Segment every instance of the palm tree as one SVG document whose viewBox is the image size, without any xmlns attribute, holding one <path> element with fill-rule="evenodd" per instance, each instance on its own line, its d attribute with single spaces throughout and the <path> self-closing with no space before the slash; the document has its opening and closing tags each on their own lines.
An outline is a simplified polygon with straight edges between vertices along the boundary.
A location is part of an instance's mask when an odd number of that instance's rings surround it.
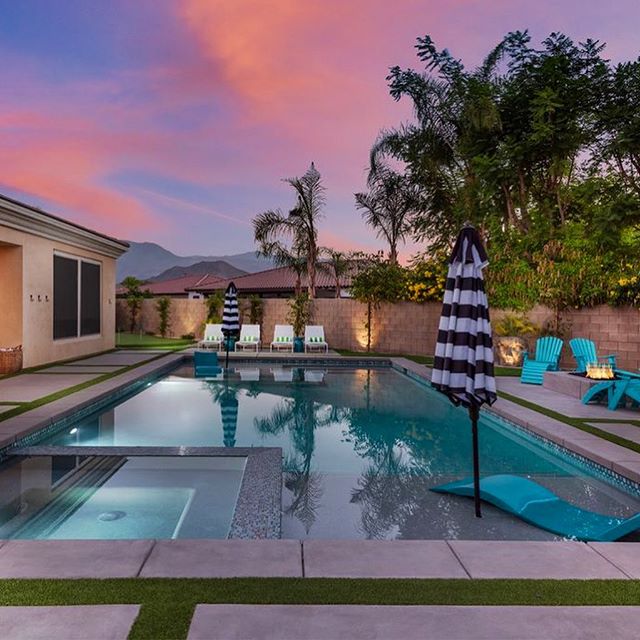
<svg viewBox="0 0 640 640">
<path fill-rule="evenodd" d="M 271 258 L 276 266 L 288 268 L 294 272 L 296 276 L 296 281 L 294 287 L 295 296 L 299 296 L 302 291 L 302 278 L 307 272 L 307 259 L 296 246 L 289 248 L 280 242 L 275 241 L 271 242 L 262 243 L 257 254 L 266 257 Z"/>
<path fill-rule="evenodd" d="M 404 176 L 398 173 L 383 163 L 373 163 L 368 180 L 369 191 L 365 193 L 355 193 L 356 207 L 363 210 L 362 216 L 367 224 L 376 230 L 378 237 L 385 239 L 389 246 L 389 261 L 394 264 L 398 263 L 397 247 L 411 231 L 411 216 L 419 207 L 419 192 L 416 186 Z"/>
<path fill-rule="evenodd" d="M 308 293 L 311 298 L 315 297 L 316 266 L 319 258 L 319 250 L 317 242 L 317 224 L 322 215 L 322 209 L 325 203 L 325 188 L 321 180 L 321 176 L 312 162 L 310 167 L 302 177 L 288 178 L 283 180 L 293 187 L 296 194 L 296 204 L 286 217 L 280 210 L 268 210 L 258 215 L 253 221 L 255 241 L 259 244 L 259 251 L 264 254 L 273 248 L 275 242 L 282 248 L 281 238 L 289 238 L 292 246 L 288 251 L 297 256 L 305 256 L 308 281 Z"/>
<path fill-rule="evenodd" d="M 340 299 L 342 282 L 342 277 L 346 275 L 351 268 L 352 263 L 352 259 L 350 254 L 342 252 L 329 248 L 324 248 L 320 251 L 325 258 L 319 265 L 320 269 L 328 273 L 334 278 L 335 292 L 335 297 Z"/>
</svg>

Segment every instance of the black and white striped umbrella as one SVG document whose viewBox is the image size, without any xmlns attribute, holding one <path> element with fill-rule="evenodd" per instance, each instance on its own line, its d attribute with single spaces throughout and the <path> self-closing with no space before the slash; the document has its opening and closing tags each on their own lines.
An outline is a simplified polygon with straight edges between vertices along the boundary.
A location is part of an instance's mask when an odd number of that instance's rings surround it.
<svg viewBox="0 0 640 640">
<path fill-rule="evenodd" d="M 439 326 L 432 378 L 433 387 L 447 395 L 454 404 L 467 407 L 472 421 L 476 515 L 480 517 L 478 445 L 477 425 L 480 405 L 485 404 L 491 405 L 497 398 L 493 362 L 493 346 L 488 304 L 484 287 L 483 270 L 488 264 L 487 255 L 477 230 L 470 225 L 466 225 L 460 232 L 450 258 L 443 305 Z"/>
<path fill-rule="evenodd" d="M 223 432 L 224 447 L 234 447 L 238 417 L 238 409 L 239 403 L 234 391 L 226 388 L 219 401 L 220 404 Z"/>
<path fill-rule="evenodd" d="M 226 355 L 226 362 L 225 367 L 228 368 L 229 358 L 229 338 L 238 333 L 240 329 L 239 314 L 237 295 L 237 289 L 234 283 L 231 281 L 226 290 L 224 302 L 223 313 L 222 332 L 225 337 Z"/>
</svg>

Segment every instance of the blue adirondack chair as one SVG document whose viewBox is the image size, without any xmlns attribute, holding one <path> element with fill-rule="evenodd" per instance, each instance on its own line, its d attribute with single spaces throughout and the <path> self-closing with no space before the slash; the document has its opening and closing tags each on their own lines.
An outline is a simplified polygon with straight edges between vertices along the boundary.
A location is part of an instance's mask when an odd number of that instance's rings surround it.
<svg viewBox="0 0 640 640">
<path fill-rule="evenodd" d="M 588 364 L 596 364 L 601 361 L 606 359 L 614 369 L 616 366 L 616 355 L 612 354 L 598 357 L 595 343 L 591 340 L 584 338 L 573 338 L 569 344 L 577 364 L 576 371 L 580 373 L 586 372 Z"/>
<path fill-rule="evenodd" d="M 559 338 L 551 336 L 547 336 L 538 339 L 536 342 L 535 359 L 530 358 L 528 352 L 524 352 L 524 358 L 521 376 L 521 382 L 524 383 L 541 385 L 543 382 L 543 376 L 546 371 L 557 371 L 559 368 L 559 361 L 563 345 L 563 341 Z"/>
<path fill-rule="evenodd" d="M 640 512 L 626 519 L 586 510 L 561 499 L 548 489 L 527 478 L 506 474 L 500 474 L 482 478 L 480 482 L 480 492 L 481 498 L 533 525 L 560 535 L 584 541 L 614 541 L 640 529 Z M 473 482 L 470 478 L 431 488 L 431 491 L 464 496 L 473 496 Z"/>
<path fill-rule="evenodd" d="M 202 351 L 195 351 L 193 355 L 194 357 L 194 371 L 196 377 L 205 376 L 212 376 L 217 375 L 223 371 L 218 364 L 218 358 L 217 353 L 206 352 Z"/>
</svg>

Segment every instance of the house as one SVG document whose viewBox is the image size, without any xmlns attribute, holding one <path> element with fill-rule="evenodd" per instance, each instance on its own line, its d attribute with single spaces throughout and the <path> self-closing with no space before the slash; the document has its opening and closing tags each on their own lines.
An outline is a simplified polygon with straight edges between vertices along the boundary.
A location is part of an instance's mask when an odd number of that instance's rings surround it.
<svg viewBox="0 0 640 640">
<path fill-rule="evenodd" d="M 212 275 L 207 274 L 203 275 L 193 275 L 161 281 L 156 281 L 145 283 L 140 287 L 142 291 L 147 292 L 155 297 L 162 297 L 198 299 L 202 298 L 203 294 L 190 290 L 205 282 L 213 283 L 221 278 Z M 117 297 L 127 297 L 126 288 L 119 286 L 116 290 Z"/>
<path fill-rule="evenodd" d="M 39 209 L 0 194 L 0 308 L 2 312 L 0 323 L 0 348 L 23 346 L 23 367 L 29 367 L 111 349 L 115 346 L 115 287 L 116 259 L 128 249 L 127 243 L 65 220 Z"/>
<path fill-rule="evenodd" d="M 266 298 L 287 298 L 293 296 L 295 292 L 297 277 L 295 271 L 287 267 L 279 267 L 224 280 L 216 279 L 208 279 L 190 288 L 192 292 L 208 295 L 218 290 L 224 290 L 232 280 L 237 287 L 240 295 L 255 295 Z M 318 269 L 316 276 L 316 298 L 334 298 L 336 292 L 334 276 L 326 270 Z M 341 297 L 348 297 L 348 288 L 351 283 L 351 274 L 340 277 L 341 291 Z M 307 278 L 303 275 L 301 279 L 301 288 L 304 292 L 307 287 Z"/>
</svg>

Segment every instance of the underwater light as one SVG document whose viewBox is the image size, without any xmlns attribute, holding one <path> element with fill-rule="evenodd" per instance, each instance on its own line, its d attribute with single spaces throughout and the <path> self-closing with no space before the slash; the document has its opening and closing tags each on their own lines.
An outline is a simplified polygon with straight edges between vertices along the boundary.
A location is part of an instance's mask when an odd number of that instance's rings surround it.
<svg viewBox="0 0 640 640">
<path fill-rule="evenodd" d="M 72 435 L 76 433 L 77 433 L 78 429 L 75 427 L 73 428 L 69 431 L 70 436 L 71 435 Z"/>
</svg>

